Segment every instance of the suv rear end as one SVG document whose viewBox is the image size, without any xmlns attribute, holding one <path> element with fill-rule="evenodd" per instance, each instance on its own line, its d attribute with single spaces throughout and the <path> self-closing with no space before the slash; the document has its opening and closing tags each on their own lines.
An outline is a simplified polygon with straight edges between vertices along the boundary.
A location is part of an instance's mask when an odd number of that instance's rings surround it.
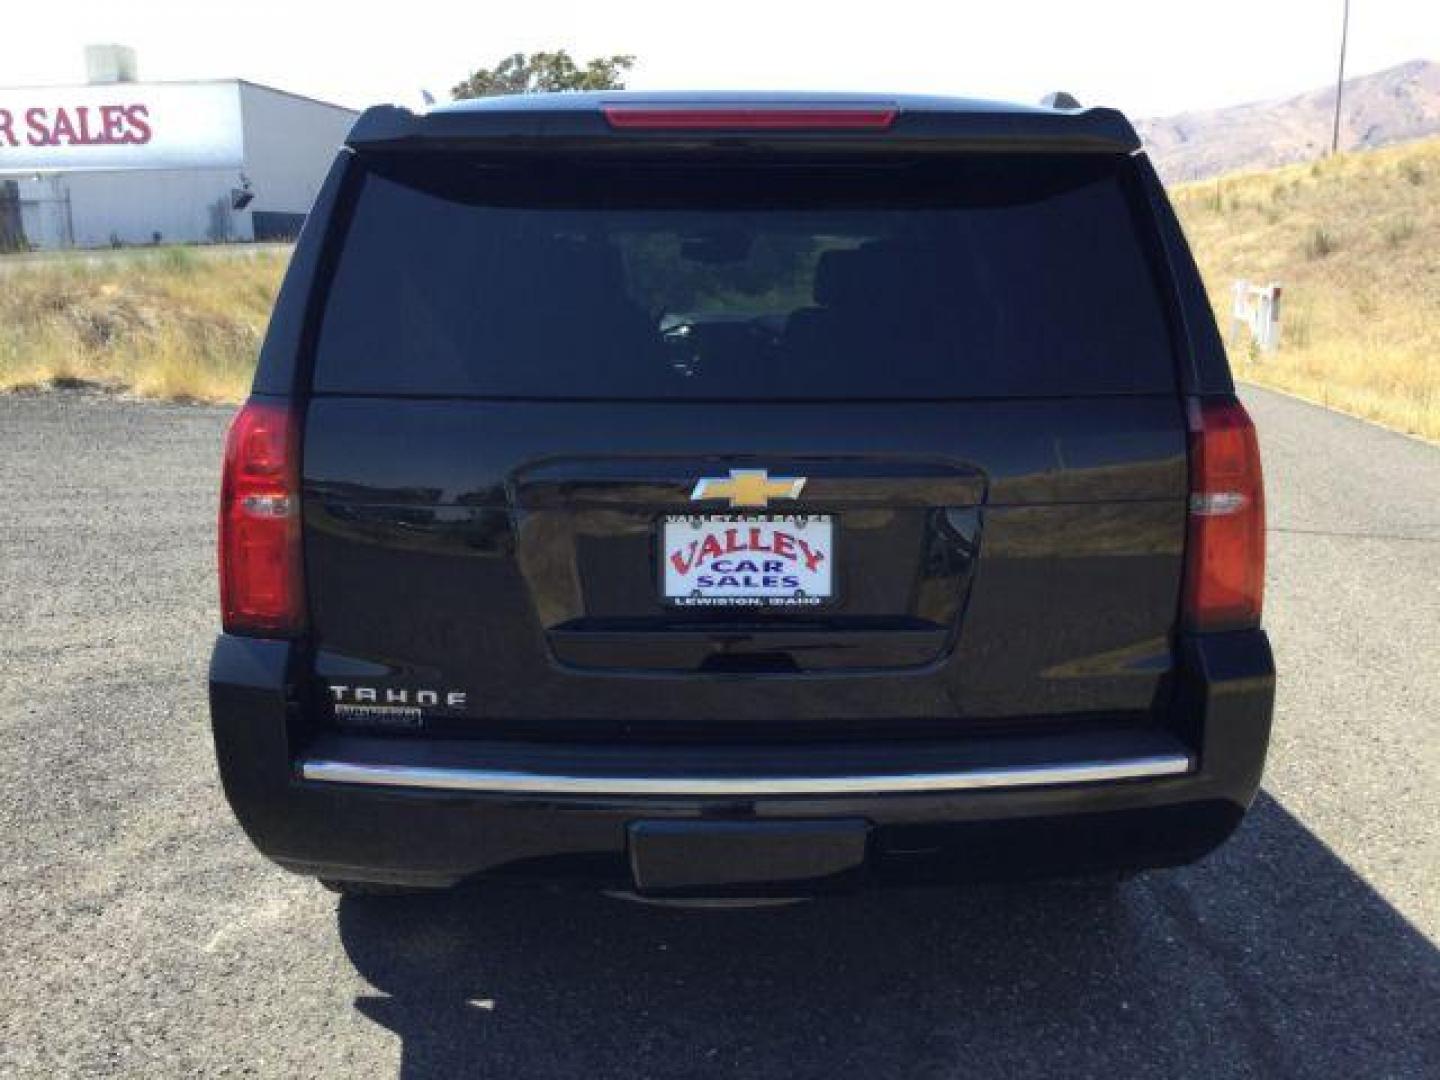
<svg viewBox="0 0 1440 1080">
<path fill-rule="evenodd" d="M 659 896 L 789 895 L 856 883 L 1071 873 L 1185 863 L 1232 832 L 1258 787 L 1268 737 L 1274 670 L 1259 619 L 1264 537 L 1259 462 L 1197 275 L 1166 199 L 1124 118 L 1108 110 L 1055 111 L 954 100 L 545 95 L 410 112 L 373 109 L 358 122 L 299 241 L 261 357 L 253 394 L 231 432 L 221 513 L 224 627 L 214 653 L 210 698 L 221 771 L 230 801 L 259 849 L 288 868 L 334 880 L 439 885 L 487 874 L 572 879 Z"/>
</svg>

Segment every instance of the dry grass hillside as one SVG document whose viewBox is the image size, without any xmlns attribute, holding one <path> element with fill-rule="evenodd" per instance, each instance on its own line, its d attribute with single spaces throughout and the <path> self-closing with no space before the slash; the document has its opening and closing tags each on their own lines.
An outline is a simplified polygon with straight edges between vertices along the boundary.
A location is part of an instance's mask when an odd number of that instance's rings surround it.
<svg viewBox="0 0 1440 1080">
<path fill-rule="evenodd" d="M 231 402 L 245 396 L 258 348 L 288 256 L 285 251 L 199 253 L 182 247 L 151 251 L 67 257 L 0 266 L 0 390 L 53 385 L 94 384 L 150 397 Z"/>
<path fill-rule="evenodd" d="M 1231 346 L 1231 358 L 1238 377 L 1288 390 L 1320 402 L 1413 433 L 1440 439 L 1440 138 L 1412 144 L 1339 156 L 1319 163 L 1219 178 L 1172 189 L 1172 195 L 1205 277 L 1223 331 L 1228 333 L 1231 283 L 1238 278 L 1283 283 L 1282 340 L 1278 353 L 1262 357 L 1246 346 Z"/>
</svg>

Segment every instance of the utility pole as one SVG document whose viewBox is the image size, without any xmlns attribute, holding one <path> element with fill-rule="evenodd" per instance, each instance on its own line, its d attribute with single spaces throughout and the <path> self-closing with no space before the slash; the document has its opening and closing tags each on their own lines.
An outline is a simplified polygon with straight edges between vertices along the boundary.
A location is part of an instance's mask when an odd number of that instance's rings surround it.
<svg viewBox="0 0 1440 1080">
<path fill-rule="evenodd" d="M 1346 49 L 1348 33 L 1349 0 L 1344 0 L 1342 20 L 1342 31 L 1340 44 L 1339 63 L 1335 109 L 1332 136 L 1331 155 L 1337 154 L 1340 128 Z"/>
</svg>

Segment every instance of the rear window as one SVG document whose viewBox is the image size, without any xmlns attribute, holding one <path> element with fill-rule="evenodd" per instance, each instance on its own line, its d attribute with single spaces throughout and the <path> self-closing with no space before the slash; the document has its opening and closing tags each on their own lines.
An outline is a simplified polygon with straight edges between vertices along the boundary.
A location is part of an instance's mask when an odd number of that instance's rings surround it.
<svg viewBox="0 0 1440 1080">
<path fill-rule="evenodd" d="M 355 201 L 316 344 L 315 390 L 322 393 L 602 399 L 856 399 L 1037 396 L 1163 392 L 1175 386 L 1165 312 L 1134 221 L 1122 157 L 978 156 L 926 162 L 679 166 L 638 162 L 504 166 L 455 159 L 369 163 Z"/>
</svg>

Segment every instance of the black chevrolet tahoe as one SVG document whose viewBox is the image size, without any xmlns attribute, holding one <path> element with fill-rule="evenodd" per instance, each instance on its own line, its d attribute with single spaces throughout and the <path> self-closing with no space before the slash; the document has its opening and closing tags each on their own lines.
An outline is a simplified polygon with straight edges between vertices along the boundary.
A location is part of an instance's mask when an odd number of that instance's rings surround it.
<svg viewBox="0 0 1440 1080">
<path fill-rule="evenodd" d="M 1195 861 L 1235 830 L 1261 782 L 1275 678 L 1261 619 L 1265 518 L 1257 447 L 1181 229 L 1130 124 L 1117 112 L 918 97 L 571 94 L 470 101 L 422 113 L 373 108 L 355 123 L 298 241 L 263 347 L 251 396 L 233 421 L 225 453 L 219 542 L 223 625 L 210 668 L 210 704 L 222 783 L 243 828 L 268 858 L 344 890 L 427 887 L 498 877 L 566 882 L 674 902 L 761 901 L 866 885 L 1123 872 Z"/>
</svg>

